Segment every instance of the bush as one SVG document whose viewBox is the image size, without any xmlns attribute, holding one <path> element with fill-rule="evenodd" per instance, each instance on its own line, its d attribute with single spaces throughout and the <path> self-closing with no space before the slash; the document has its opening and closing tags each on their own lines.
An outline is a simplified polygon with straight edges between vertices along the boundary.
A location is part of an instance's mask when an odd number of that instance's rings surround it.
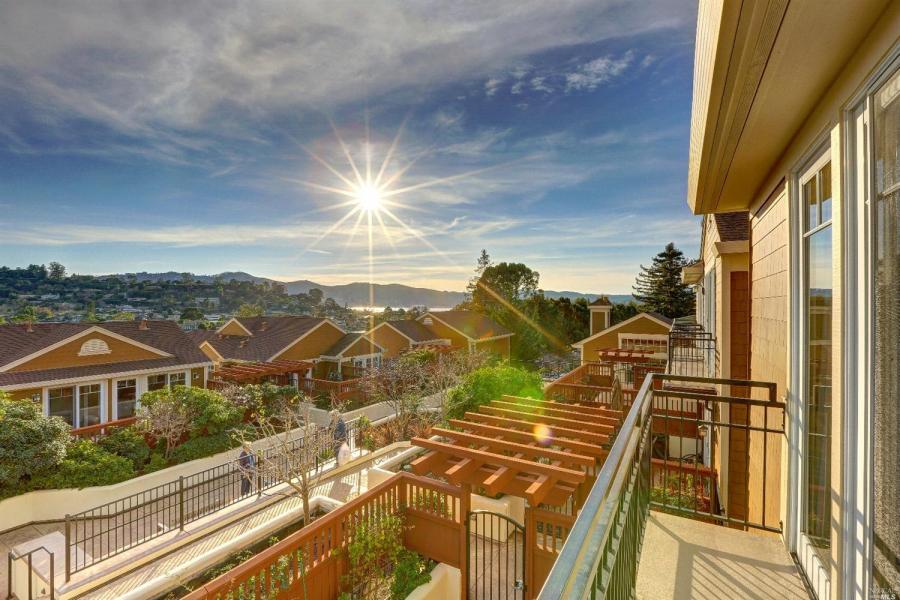
<svg viewBox="0 0 900 600">
<path fill-rule="evenodd" d="M 243 412 L 273 414 L 277 412 L 282 406 L 292 404 L 299 400 L 297 388 L 290 386 L 277 386 L 269 382 L 260 384 L 230 385 L 221 390 L 221 395 L 230 403 L 240 408 Z"/>
<path fill-rule="evenodd" d="M 202 388 L 178 386 L 174 388 L 167 388 L 145 393 L 141 399 L 141 408 L 138 413 L 138 429 L 163 438 L 167 445 L 167 450 L 171 451 L 180 442 L 184 431 L 194 438 L 205 435 L 213 436 L 223 433 L 236 426 L 241 422 L 244 409 L 235 405 L 217 392 Z M 187 420 L 185 429 L 178 429 L 184 425 Z"/>
<path fill-rule="evenodd" d="M 192 422 L 190 435 L 194 437 L 205 434 L 214 436 L 238 425 L 242 421 L 243 410 L 226 400 L 224 396 L 215 391 L 202 388 L 190 387 L 177 387 L 171 390 L 174 396 L 182 402 L 191 416 Z"/>
<path fill-rule="evenodd" d="M 140 471 L 150 456 L 151 451 L 144 437 L 132 427 L 126 427 L 124 428 L 117 428 L 108 435 L 100 439 L 98 443 L 101 447 L 109 452 L 129 459 L 132 463 L 135 471 Z"/>
<path fill-rule="evenodd" d="M 507 365 L 499 365 L 480 368 L 466 375 L 461 383 L 449 393 L 447 413 L 448 418 L 461 418 L 465 412 L 475 410 L 482 405 L 498 399 L 503 395 L 511 395 L 538 398 L 542 397 L 542 381 L 539 373 L 521 368 Z"/>
<path fill-rule="evenodd" d="M 90 440 L 76 440 L 69 445 L 65 457 L 56 468 L 32 478 L 31 489 L 60 489 L 110 485 L 135 477 L 133 465 L 129 459 L 111 453 Z"/>
<path fill-rule="evenodd" d="M 224 432 L 215 435 L 211 435 L 192 438 L 175 448 L 172 453 L 172 459 L 175 464 L 182 463 L 197 459 L 211 456 L 218 453 L 226 451 L 239 445 L 230 432 Z"/>
<path fill-rule="evenodd" d="M 431 580 L 431 570 L 434 566 L 432 562 L 425 559 L 415 552 L 407 550 L 402 550 L 399 555 L 395 564 L 390 589 L 390 600 L 402 600 L 408 597 L 413 590 Z"/>
<path fill-rule="evenodd" d="M 44 417 L 40 406 L 29 401 L 14 401 L 4 392 L 0 390 L 0 487 L 16 487 L 22 479 L 56 468 L 65 456 L 69 437 L 69 426 L 59 417 Z"/>
<path fill-rule="evenodd" d="M 144 474 L 155 472 L 167 468 L 170 464 L 162 452 L 154 451 L 151 455 L 149 461 L 144 469 Z"/>
</svg>

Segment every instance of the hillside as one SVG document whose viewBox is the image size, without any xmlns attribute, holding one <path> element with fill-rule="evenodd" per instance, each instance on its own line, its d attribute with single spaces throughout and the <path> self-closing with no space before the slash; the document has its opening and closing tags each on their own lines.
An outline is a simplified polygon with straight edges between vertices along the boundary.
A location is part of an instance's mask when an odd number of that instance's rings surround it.
<svg viewBox="0 0 900 600">
<path fill-rule="evenodd" d="M 370 303 L 369 283 L 357 282 L 338 285 L 326 285 L 307 280 L 299 280 L 287 282 L 279 282 L 240 271 L 236 272 L 224 272 L 217 275 L 192 275 L 193 279 L 207 283 L 219 279 L 226 282 L 232 280 L 257 283 L 270 282 L 283 284 L 289 294 L 307 293 L 312 288 L 320 289 L 326 297 L 333 298 L 339 305 L 356 306 L 383 306 L 400 307 L 423 306 L 434 308 L 449 308 L 457 305 L 466 298 L 463 292 L 439 290 L 396 284 L 373 284 L 373 299 Z M 179 281 L 183 279 L 183 274 L 178 272 L 150 273 L 144 272 L 117 276 L 122 277 L 135 276 L 138 281 Z M 545 290 L 545 295 L 552 299 L 564 297 L 574 300 L 583 296 L 592 302 L 601 294 L 569 291 L 557 291 Z M 625 303 L 633 299 L 629 294 L 609 294 L 610 301 L 617 303 Z"/>
</svg>

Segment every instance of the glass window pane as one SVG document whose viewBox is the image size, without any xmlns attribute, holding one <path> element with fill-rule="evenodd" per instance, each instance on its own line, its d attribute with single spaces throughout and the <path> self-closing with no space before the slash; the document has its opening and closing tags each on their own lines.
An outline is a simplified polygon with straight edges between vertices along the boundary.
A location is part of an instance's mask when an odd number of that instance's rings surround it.
<svg viewBox="0 0 900 600">
<path fill-rule="evenodd" d="M 811 235 L 806 241 L 806 265 L 807 279 L 806 312 L 807 333 L 806 348 L 807 353 L 806 418 L 806 446 L 804 458 L 806 494 L 804 530 L 824 563 L 828 565 L 831 529 L 830 518 L 831 395 L 832 351 L 831 319 L 832 315 L 832 228 L 829 226 Z"/>
<path fill-rule="evenodd" d="M 61 418 L 69 424 L 74 426 L 74 388 L 68 387 L 66 388 L 57 388 L 48 390 L 48 416 L 57 416 Z"/>
<path fill-rule="evenodd" d="M 137 395 L 137 383 L 135 379 L 118 381 L 116 386 L 117 412 L 117 418 L 121 419 L 133 417 L 135 415 Z"/>
<path fill-rule="evenodd" d="M 874 402 L 873 495 L 874 513 L 873 574 L 875 585 L 900 595 L 900 528 L 897 523 L 900 512 L 900 394 L 900 143 L 900 71 L 876 93 L 874 105 L 873 136 L 876 196 L 873 208 L 874 260 L 873 270 L 874 314 Z"/>
<path fill-rule="evenodd" d="M 185 386 L 186 382 L 185 373 L 173 373 L 169 375 L 169 383 L 170 387 Z"/>
<path fill-rule="evenodd" d="M 79 386 L 79 427 L 84 427 L 92 425 L 98 425 L 101 421 L 101 390 L 99 384 L 86 385 Z"/>
<path fill-rule="evenodd" d="M 817 179 L 814 175 L 810 180 L 803 184 L 803 200 L 806 207 L 807 221 L 805 230 L 808 231 L 818 226 L 820 222 L 819 218 L 817 184 Z"/>
<path fill-rule="evenodd" d="M 832 204 L 831 181 L 831 164 L 829 163 L 823 167 L 819 173 L 820 198 L 821 212 L 821 224 L 831 220 Z"/>
<path fill-rule="evenodd" d="M 166 387 L 167 383 L 167 378 L 165 374 L 158 375 L 152 375 L 148 376 L 148 391 L 152 391 L 161 389 Z"/>
</svg>

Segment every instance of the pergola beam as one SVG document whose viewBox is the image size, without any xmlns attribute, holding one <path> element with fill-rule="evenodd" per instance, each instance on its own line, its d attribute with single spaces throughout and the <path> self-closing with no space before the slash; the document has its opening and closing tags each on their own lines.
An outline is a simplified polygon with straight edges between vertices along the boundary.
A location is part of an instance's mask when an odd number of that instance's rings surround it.
<svg viewBox="0 0 900 600">
<path fill-rule="evenodd" d="M 502 436 L 508 440 L 527 443 L 535 440 L 533 432 L 529 432 L 475 422 L 452 419 L 448 421 L 451 426 L 466 430 L 476 434 L 487 436 Z M 592 443 L 587 443 L 560 437 L 553 437 L 548 443 L 553 446 L 570 450 L 574 453 L 592 457 L 596 460 L 603 460 L 608 455 L 608 451 Z"/>
<path fill-rule="evenodd" d="M 476 423 L 485 423 L 491 425 L 508 427 L 521 430 L 526 430 L 533 433 L 535 424 L 533 421 L 527 421 L 480 413 L 467 412 L 465 415 L 466 419 Z M 551 432 L 554 437 L 563 437 L 587 443 L 602 444 L 608 443 L 609 439 L 609 435 L 605 433 L 599 433 L 574 429 L 566 427 L 553 427 Z"/>
<path fill-rule="evenodd" d="M 507 395 L 503 395 L 499 401 L 540 408 L 556 408 L 590 416 L 596 416 L 611 417 L 620 419 L 624 417 L 621 411 L 604 407 L 592 406 L 587 406 L 580 404 L 547 400 L 529 398 Z"/>
<path fill-rule="evenodd" d="M 535 458 L 541 458 L 545 457 L 557 460 L 564 464 L 587 467 L 595 465 L 595 460 L 591 457 L 569 452 L 565 452 L 503 440 L 451 430 L 439 427 L 432 427 L 431 434 L 440 436 L 469 444 L 478 444 L 492 451 L 500 450 L 519 453 L 526 457 Z"/>
<path fill-rule="evenodd" d="M 546 416 L 522 411 L 498 408 L 489 406 L 481 406 L 479 410 L 485 414 L 532 423 L 538 423 L 553 426 L 557 426 L 576 431 L 580 429 L 607 435 L 614 433 L 615 427 L 611 425 L 586 422 L 573 419 Z"/>
<path fill-rule="evenodd" d="M 579 419 L 584 419 L 585 415 L 553 406 L 531 407 L 533 406 L 523 406 L 513 403 L 501 401 L 492 401 L 488 406 L 506 410 L 511 410 L 541 416 L 546 416 L 571 420 L 578 422 Z M 593 420 L 599 423 L 615 427 L 620 423 L 620 419 L 612 417 L 595 415 L 597 416 L 592 416 Z"/>
</svg>

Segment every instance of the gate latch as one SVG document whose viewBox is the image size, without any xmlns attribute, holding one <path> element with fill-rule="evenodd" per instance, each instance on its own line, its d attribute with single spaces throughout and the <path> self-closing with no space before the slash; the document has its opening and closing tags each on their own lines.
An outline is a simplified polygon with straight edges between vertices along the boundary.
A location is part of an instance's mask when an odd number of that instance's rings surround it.
<svg viewBox="0 0 900 600">
<path fill-rule="evenodd" d="M 520 579 L 516 579 L 514 585 L 514 589 L 517 590 L 524 590 L 524 581 Z"/>
</svg>

